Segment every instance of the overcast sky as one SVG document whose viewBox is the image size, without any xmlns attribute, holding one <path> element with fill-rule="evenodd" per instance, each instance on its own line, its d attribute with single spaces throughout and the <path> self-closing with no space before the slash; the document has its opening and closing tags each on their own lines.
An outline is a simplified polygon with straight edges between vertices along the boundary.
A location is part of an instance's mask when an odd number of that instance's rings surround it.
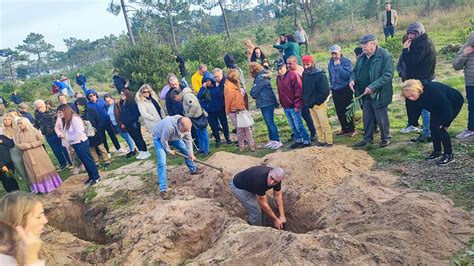
<svg viewBox="0 0 474 266">
<path fill-rule="evenodd" d="M 26 36 L 31 32 L 43 34 L 47 42 L 53 44 L 56 50 L 66 51 L 63 39 L 71 37 L 94 40 L 110 34 L 118 34 L 126 30 L 124 19 L 122 14 L 115 16 L 106 11 L 108 4 L 111 0 L 0 0 L 0 48 L 13 48 L 22 43 Z"/>
</svg>

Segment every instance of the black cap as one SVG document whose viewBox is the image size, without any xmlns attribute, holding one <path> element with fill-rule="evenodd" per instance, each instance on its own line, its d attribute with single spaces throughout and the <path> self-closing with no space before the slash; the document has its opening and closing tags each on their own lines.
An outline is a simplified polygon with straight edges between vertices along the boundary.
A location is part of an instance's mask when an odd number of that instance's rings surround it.
<svg viewBox="0 0 474 266">
<path fill-rule="evenodd" d="M 284 66 L 286 66 L 284 62 L 283 61 L 279 61 L 277 64 L 277 69 L 279 69 Z"/>
<path fill-rule="evenodd" d="M 359 41 L 360 44 L 363 44 L 371 41 L 375 41 L 377 39 L 375 35 L 371 34 L 367 34 L 363 36 L 362 36 Z"/>
</svg>

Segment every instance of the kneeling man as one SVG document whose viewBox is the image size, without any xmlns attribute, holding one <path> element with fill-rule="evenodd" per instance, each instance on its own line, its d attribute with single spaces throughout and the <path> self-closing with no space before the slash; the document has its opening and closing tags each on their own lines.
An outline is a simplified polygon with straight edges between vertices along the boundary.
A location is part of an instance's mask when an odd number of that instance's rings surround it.
<svg viewBox="0 0 474 266">
<path fill-rule="evenodd" d="M 232 190 L 237 199 L 238 199 L 247 211 L 249 224 L 261 226 L 262 224 L 262 210 L 269 218 L 273 220 L 275 229 L 283 229 L 284 223 L 286 223 L 281 188 L 281 182 L 285 174 L 283 169 L 279 167 L 273 168 L 265 166 L 256 166 L 247 169 L 235 175 L 230 184 Z M 277 216 L 268 203 L 266 196 L 266 191 L 273 188 L 274 193 L 274 197 L 277 203 L 279 216 Z"/>
</svg>

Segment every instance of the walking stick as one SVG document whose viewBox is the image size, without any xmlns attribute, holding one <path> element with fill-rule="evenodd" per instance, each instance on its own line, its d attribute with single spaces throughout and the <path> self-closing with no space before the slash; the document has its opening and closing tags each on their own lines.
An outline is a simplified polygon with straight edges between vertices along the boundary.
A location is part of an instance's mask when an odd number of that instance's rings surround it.
<svg viewBox="0 0 474 266">
<path fill-rule="evenodd" d="M 217 170 L 221 172 L 221 173 L 223 172 L 223 168 L 217 167 L 216 167 L 205 162 L 201 161 L 197 159 L 193 160 L 197 163 L 201 164 L 206 166 Z M 176 151 L 175 150 L 175 154 L 180 156 L 184 158 L 190 159 L 189 156 L 183 154 Z"/>
</svg>

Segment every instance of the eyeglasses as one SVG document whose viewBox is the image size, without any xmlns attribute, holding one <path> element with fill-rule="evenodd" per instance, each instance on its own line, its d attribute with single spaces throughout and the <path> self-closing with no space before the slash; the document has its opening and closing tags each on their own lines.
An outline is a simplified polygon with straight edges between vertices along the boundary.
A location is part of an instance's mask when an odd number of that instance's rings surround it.
<svg viewBox="0 0 474 266">
<path fill-rule="evenodd" d="M 89 97 L 95 96 L 94 97 L 97 95 L 93 94 L 90 94 Z"/>
<path fill-rule="evenodd" d="M 150 91 L 142 91 L 143 94 L 150 93 Z"/>
</svg>

